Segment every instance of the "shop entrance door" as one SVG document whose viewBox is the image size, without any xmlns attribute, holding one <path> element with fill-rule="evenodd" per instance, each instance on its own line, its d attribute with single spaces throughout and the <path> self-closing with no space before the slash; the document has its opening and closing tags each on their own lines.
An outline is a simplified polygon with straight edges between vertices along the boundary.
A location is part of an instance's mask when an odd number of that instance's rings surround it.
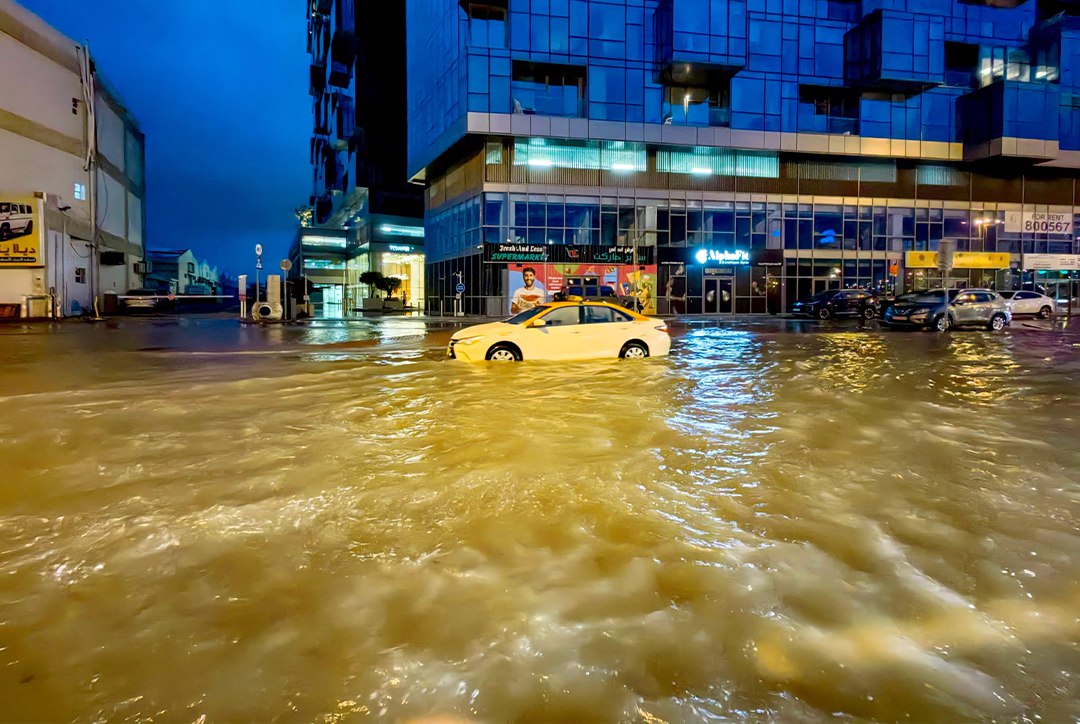
<svg viewBox="0 0 1080 724">
<path fill-rule="evenodd" d="M 729 314 L 733 312 L 733 281 L 731 277 L 706 277 L 704 281 L 703 314 Z"/>
</svg>

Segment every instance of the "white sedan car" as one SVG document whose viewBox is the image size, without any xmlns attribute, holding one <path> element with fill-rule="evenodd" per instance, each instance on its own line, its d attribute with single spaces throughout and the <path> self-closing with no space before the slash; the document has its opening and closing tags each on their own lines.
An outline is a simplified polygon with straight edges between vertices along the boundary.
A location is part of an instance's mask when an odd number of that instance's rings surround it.
<svg viewBox="0 0 1080 724">
<path fill-rule="evenodd" d="M 522 312 L 504 321 L 475 325 L 459 331 L 451 339 L 447 352 L 449 358 L 470 361 L 572 360 L 602 358 L 641 358 L 667 355 L 670 348 L 670 338 L 663 320 L 648 317 L 610 303 L 577 300 L 544 304 Z"/>
<path fill-rule="evenodd" d="M 1049 319 L 1056 309 L 1056 301 L 1051 297 L 1032 291 L 1021 290 L 1019 291 L 1003 291 L 999 294 L 1005 298 L 1008 307 L 1014 316 L 1029 314 L 1036 315 L 1042 319 Z"/>
</svg>

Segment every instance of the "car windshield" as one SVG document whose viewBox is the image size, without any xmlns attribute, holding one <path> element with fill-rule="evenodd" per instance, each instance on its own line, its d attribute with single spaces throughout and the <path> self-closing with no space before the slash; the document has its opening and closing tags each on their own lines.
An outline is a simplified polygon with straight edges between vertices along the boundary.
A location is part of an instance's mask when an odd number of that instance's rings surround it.
<svg viewBox="0 0 1080 724">
<path fill-rule="evenodd" d="M 819 301 L 824 300 L 830 298 L 835 294 L 837 290 L 827 290 L 814 295 L 810 299 L 810 301 Z"/>
<path fill-rule="evenodd" d="M 541 305 L 524 311 L 504 321 L 510 324 L 521 324 L 537 316 L 550 308 L 549 306 Z"/>
<path fill-rule="evenodd" d="M 941 292 L 940 291 L 936 293 L 932 292 L 923 292 L 913 296 L 913 297 L 910 301 L 915 303 L 926 304 L 926 303 L 941 304 L 943 300 Z"/>
</svg>

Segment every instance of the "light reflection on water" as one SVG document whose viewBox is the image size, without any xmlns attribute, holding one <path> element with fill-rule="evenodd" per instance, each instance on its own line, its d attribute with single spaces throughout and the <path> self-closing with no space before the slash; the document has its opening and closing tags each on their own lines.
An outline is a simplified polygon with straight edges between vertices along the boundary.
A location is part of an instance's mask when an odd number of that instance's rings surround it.
<svg viewBox="0 0 1080 724">
<path fill-rule="evenodd" d="M 1024 716 L 1059 722 L 1079 717 L 1080 486 L 1076 482 L 1080 368 L 1075 351 L 1047 335 L 790 334 L 734 328 L 694 329 L 681 336 L 667 361 L 462 366 L 441 359 L 449 331 L 424 332 L 415 319 L 391 324 L 262 331 L 285 346 L 196 355 L 171 342 L 159 351 L 122 350 L 76 379 L 17 372 L 23 385 L 0 396 L 0 457 L 7 471 L 0 485 L 0 720 L 24 720 L 398 720 L 437 712 L 480 720 L 575 721 L 823 720 L 836 715 L 886 721 L 1012 720 Z M 21 366 L 32 360 L 39 341 L 23 342 Z"/>
</svg>

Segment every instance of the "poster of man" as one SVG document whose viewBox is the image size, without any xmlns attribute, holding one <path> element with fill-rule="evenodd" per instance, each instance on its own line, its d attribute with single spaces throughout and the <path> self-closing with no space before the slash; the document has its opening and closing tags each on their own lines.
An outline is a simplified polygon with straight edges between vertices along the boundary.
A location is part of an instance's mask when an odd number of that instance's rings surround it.
<svg viewBox="0 0 1080 724">
<path fill-rule="evenodd" d="M 509 275 L 509 285 L 511 293 L 511 313 L 515 314 L 535 307 L 548 301 L 548 295 L 543 281 L 538 277 L 536 268 L 528 266 L 519 271 L 511 269 Z"/>
<path fill-rule="evenodd" d="M 39 266 L 43 264 L 42 253 L 41 200 L 37 198 L 0 194 L 0 266 Z"/>
</svg>

